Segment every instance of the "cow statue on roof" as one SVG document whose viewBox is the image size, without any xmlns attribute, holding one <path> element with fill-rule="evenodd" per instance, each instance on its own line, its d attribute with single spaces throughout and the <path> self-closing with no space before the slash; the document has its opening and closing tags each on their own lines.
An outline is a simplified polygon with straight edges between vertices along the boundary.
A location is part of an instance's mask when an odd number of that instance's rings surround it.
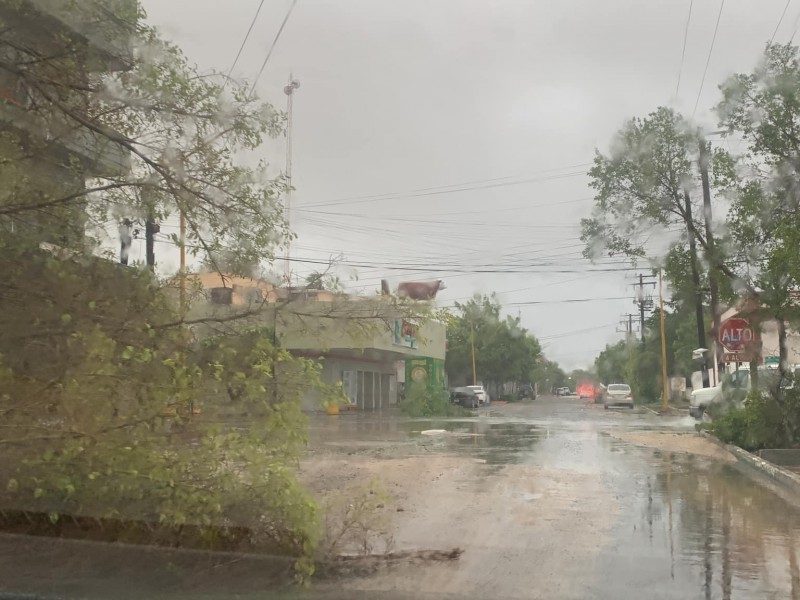
<svg viewBox="0 0 800 600">
<path fill-rule="evenodd" d="M 431 280 L 429 281 L 412 281 L 399 283 L 396 293 L 397 298 L 407 298 L 420 301 L 427 301 L 435 299 L 437 292 L 446 288 L 443 280 Z M 381 293 L 385 295 L 390 295 L 388 280 L 382 280 L 381 285 Z"/>
</svg>

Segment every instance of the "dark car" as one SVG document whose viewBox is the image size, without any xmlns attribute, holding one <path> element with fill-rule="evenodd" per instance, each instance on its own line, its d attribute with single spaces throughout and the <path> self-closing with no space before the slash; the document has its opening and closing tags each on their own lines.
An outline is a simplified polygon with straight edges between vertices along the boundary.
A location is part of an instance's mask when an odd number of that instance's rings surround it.
<svg viewBox="0 0 800 600">
<path fill-rule="evenodd" d="M 450 395 L 451 401 L 456 404 L 458 404 L 466 408 L 477 408 L 480 404 L 480 399 L 475 390 L 467 387 L 460 387 L 451 390 Z"/>
<path fill-rule="evenodd" d="M 521 399 L 529 399 L 536 400 L 536 392 L 534 386 L 530 384 L 523 384 L 519 389 L 519 395 Z"/>
</svg>

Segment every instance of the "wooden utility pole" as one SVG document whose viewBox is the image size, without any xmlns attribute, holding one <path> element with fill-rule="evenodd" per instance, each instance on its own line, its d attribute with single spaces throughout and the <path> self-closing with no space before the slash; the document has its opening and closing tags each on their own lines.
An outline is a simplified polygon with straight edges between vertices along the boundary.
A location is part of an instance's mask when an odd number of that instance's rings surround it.
<svg viewBox="0 0 800 600">
<path fill-rule="evenodd" d="M 718 265 L 712 226 L 712 212 L 710 188 L 708 166 L 709 168 L 709 154 L 708 143 L 701 137 L 699 141 L 699 166 L 703 196 L 706 243 L 709 268 L 710 306 L 712 315 L 712 324 L 711 336 L 713 352 L 713 365 L 715 381 L 719 379 L 718 356 L 717 352 L 718 346 L 717 342 L 720 326 L 720 316 L 718 308 L 718 285 L 716 269 Z"/>
<path fill-rule="evenodd" d="M 640 274 L 638 283 L 634 283 L 633 287 L 637 288 L 635 304 L 637 304 L 639 311 L 640 333 L 642 347 L 645 343 L 645 310 L 652 308 L 653 303 L 651 297 L 645 295 L 644 290 L 645 286 L 655 286 L 655 282 L 645 281 L 645 278 L 651 279 L 653 277 L 649 275 L 647 276 Z"/>
<path fill-rule="evenodd" d="M 667 375 L 667 360 L 666 347 L 665 324 L 663 289 L 663 270 L 659 268 L 659 290 L 660 312 L 661 349 L 663 390 L 663 404 L 662 408 L 665 412 L 669 407 L 669 391 Z"/>
</svg>

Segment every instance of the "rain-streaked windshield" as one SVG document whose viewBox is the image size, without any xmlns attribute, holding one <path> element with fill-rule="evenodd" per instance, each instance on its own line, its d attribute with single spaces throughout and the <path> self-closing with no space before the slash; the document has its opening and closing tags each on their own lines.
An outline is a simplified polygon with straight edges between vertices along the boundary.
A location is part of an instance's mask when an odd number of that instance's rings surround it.
<svg viewBox="0 0 800 600">
<path fill-rule="evenodd" d="M 800 389 L 792 375 L 800 369 L 800 2 L 789 0 L 548 0 L 0 0 L 0 598 L 211 600 L 270 598 L 749 599 L 800 598 Z"/>
</svg>

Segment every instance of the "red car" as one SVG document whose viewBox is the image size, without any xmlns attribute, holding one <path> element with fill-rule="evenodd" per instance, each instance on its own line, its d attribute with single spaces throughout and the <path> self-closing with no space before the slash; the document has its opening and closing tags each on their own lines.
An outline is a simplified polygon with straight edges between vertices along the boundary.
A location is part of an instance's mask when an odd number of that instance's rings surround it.
<svg viewBox="0 0 800 600">
<path fill-rule="evenodd" d="M 580 399 L 594 399 L 595 395 L 595 384 L 588 382 L 582 382 L 577 388 L 577 394 Z"/>
</svg>

